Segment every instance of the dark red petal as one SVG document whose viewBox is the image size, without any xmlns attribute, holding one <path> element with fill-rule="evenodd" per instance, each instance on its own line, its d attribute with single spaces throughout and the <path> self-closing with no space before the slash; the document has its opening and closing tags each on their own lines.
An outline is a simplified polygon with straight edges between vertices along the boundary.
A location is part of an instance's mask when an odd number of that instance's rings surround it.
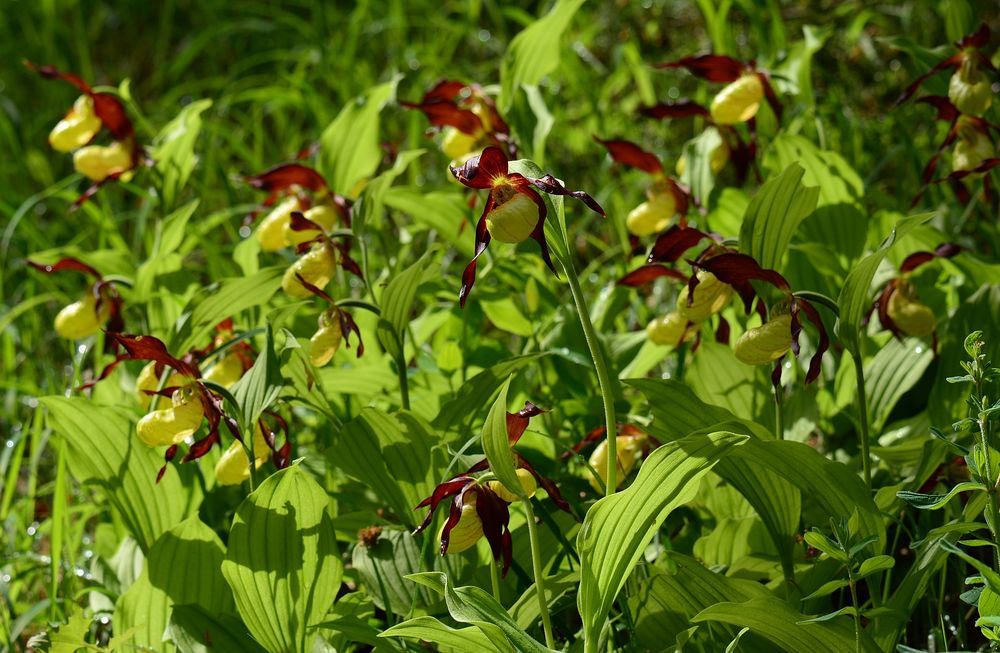
<svg viewBox="0 0 1000 653">
<path fill-rule="evenodd" d="M 925 96 L 918 99 L 916 102 L 931 105 L 936 111 L 935 119 L 942 121 L 954 121 L 961 115 L 960 111 L 952 104 L 948 98 L 941 96 Z"/>
<path fill-rule="evenodd" d="M 971 48 L 980 48 L 988 44 L 990 39 L 990 29 L 986 23 L 982 23 L 976 31 L 963 37 L 954 44 L 960 49 Z"/>
<path fill-rule="evenodd" d="M 49 65 L 39 65 L 26 60 L 23 63 L 28 69 L 48 79 L 57 79 L 69 82 L 83 93 L 88 95 L 92 94 L 92 90 L 89 84 L 74 74 L 61 72 L 53 66 Z"/>
<path fill-rule="evenodd" d="M 42 264 L 26 259 L 26 263 L 33 268 L 46 274 L 50 274 L 66 270 L 71 270 L 81 272 L 92 276 L 99 280 L 103 276 L 94 268 L 73 257 L 66 257 L 53 264 Z"/>
<path fill-rule="evenodd" d="M 482 214 L 477 224 L 476 231 L 476 235 L 475 254 L 463 272 L 462 279 L 462 284 L 459 297 L 461 307 L 463 308 L 473 285 L 475 280 L 477 261 L 479 257 L 486 249 L 491 239 L 491 237 L 487 228 L 486 215 L 495 207 L 495 199 L 491 193 L 488 198 Z"/>
<path fill-rule="evenodd" d="M 766 282 L 785 292 L 790 294 L 790 287 L 786 279 L 774 270 L 762 268 L 750 255 L 735 253 L 726 253 L 698 262 L 697 266 L 710 272 L 723 282 L 733 286 L 739 286 L 753 280 L 758 280 Z"/>
<path fill-rule="evenodd" d="M 94 111 L 104 125 L 118 141 L 125 141 L 134 136 L 134 128 L 121 101 L 115 96 L 109 93 L 93 93 L 91 96 L 94 103 Z"/>
<path fill-rule="evenodd" d="M 435 487 L 431 496 L 427 497 L 414 508 L 417 509 L 423 507 L 430 506 L 431 511 L 435 510 L 439 503 L 445 498 L 449 496 L 453 496 L 457 493 L 463 491 L 470 483 L 474 483 L 474 479 L 468 476 L 462 475 L 444 482 Z"/>
<path fill-rule="evenodd" d="M 440 547 L 440 555 L 445 555 L 450 544 L 450 534 L 453 529 L 460 521 L 464 502 L 464 491 L 453 498 L 449 512 L 449 516 L 442 529 Z"/>
<path fill-rule="evenodd" d="M 441 80 L 424 95 L 423 100 L 424 103 L 435 100 L 440 101 L 452 101 L 458 96 L 464 93 L 470 86 L 464 82 L 453 80 Z"/>
<path fill-rule="evenodd" d="M 642 149 L 639 145 L 627 140 L 604 140 L 594 135 L 593 139 L 605 147 L 614 161 L 643 171 L 653 175 L 664 175 L 662 164 L 658 157 L 653 154 Z"/>
<path fill-rule="evenodd" d="M 744 64 L 728 56 L 707 54 L 698 56 L 686 57 L 676 61 L 657 65 L 658 68 L 685 68 L 695 75 L 709 81 L 718 82 L 731 82 L 737 80 L 748 67 Z"/>
<path fill-rule="evenodd" d="M 768 76 L 762 72 L 758 72 L 757 75 L 763 87 L 765 97 L 768 103 L 775 115 L 778 121 L 780 121 L 782 114 L 782 106 L 771 84 Z"/>
<path fill-rule="evenodd" d="M 589 208 L 603 217 L 607 217 L 605 211 L 590 195 L 583 191 L 571 191 L 561 184 L 556 178 L 549 174 L 547 174 L 540 178 L 527 180 L 535 187 L 549 194 L 561 196 L 570 196 L 580 200 Z"/>
<path fill-rule="evenodd" d="M 500 148 L 491 146 L 483 150 L 481 154 L 468 160 L 461 168 L 450 168 L 453 175 L 464 185 L 471 188 L 483 189 L 492 187 L 494 180 L 508 175 L 508 161 L 506 156 Z"/>
<path fill-rule="evenodd" d="M 686 281 L 688 276 L 672 268 L 667 267 L 662 264 L 646 264 L 627 274 L 618 281 L 617 284 L 629 287 L 638 287 L 649 283 L 658 278 L 666 276 L 682 281 Z"/>
<path fill-rule="evenodd" d="M 672 263 L 680 259 L 684 253 L 706 238 L 711 238 L 708 234 L 697 229 L 673 225 L 658 237 L 653 246 L 647 259 L 647 263 Z"/>
<path fill-rule="evenodd" d="M 640 109 L 640 114 L 660 120 L 666 119 L 681 118 L 696 116 L 709 116 L 710 112 L 707 108 L 689 99 L 682 99 L 676 102 L 659 103 L 653 106 Z"/>
<path fill-rule="evenodd" d="M 171 355 L 162 341 L 152 336 L 110 333 L 111 337 L 127 352 L 120 358 L 124 360 L 141 360 L 154 361 L 169 366 L 181 374 L 193 379 L 199 378 L 200 374 L 196 365 L 178 359 Z"/>
<path fill-rule="evenodd" d="M 572 515 L 573 513 L 569 505 L 562 496 L 556 485 L 552 480 L 542 476 L 538 473 L 527 459 L 515 452 L 514 455 L 517 466 L 526 470 L 534 477 L 536 481 L 547 493 L 554 504 L 562 510 Z"/>
<path fill-rule="evenodd" d="M 400 106 L 421 111 L 429 120 L 432 125 L 440 127 L 445 126 L 453 127 L 466 134 L 473 136 L 480 134 L 483 130 L 483 125 L 479 116 L 469 109 L 464 109 L 449 101 L 426 101 L 420 104 L 405 102 L 400 102 Z"/>
<path fill-rule="evenodd" d="M 509 523 L 510 517 L 508 504 L 486 486 L 476 486 L 474 490 L 477 498 L 476 505 L 476 511 L 482 523 L 483 534 L 490 546 L 494 561 L 499 562 L 504 559 L 504 534 L 509 532 Z"/>
<path fill-rule="evenodd" d="M 821 366 L 823 354 L 828 350 L 830 343 L 828 335 L 821 319 L 816 309 L 808 301 L 801 299 L 796 299 L 796 302 L 809 320 L 816 328 L 818 333 L 819 339 L 816 351 L 810 360 L 810 364 L 805 381 L 807 385 L 818 378 L 821 371 Z"/>
<path fill-rule="evenodd" d="M 939 183 L 945 180 L 959 180 L 971 175 L 986 172 L 1000 164 L 1000 158 L 991 158 L 983 161 L 975 168 L 968 170 L 961 170 L 950 173 L 945 179 L 940 180 L 936 180 L 932 183 Z"/>
<path fill-rule="evenodd" d="M 530 236 L 534 240 L 539 243 L 542 257 L 547 266 L 558 278 L 558 273 L 551 258 L 544 231 L 544 223 L 547 213 L 547 209 L 544 201 L 538 193 L 529 188 L 518 190 L 528 196 L 534 201 L 538 208 L 539 218 Z"/>
<path fill-rule="evenodd" d="M 577 454 L 587 446 L 599 440 L 604 439 L 606 431 L 606 426 L 598 426 L 592 430 L 580 441 L 572 446 L 570 450 L 565 451 L 560 455 L 560 459 L 564 460 L 568 459 L 575 453 Z"/>
<path fill-rule="evenodd" d="M 914 253 L 905 258 L 900 267 L 901 272 L 909 272 L 930 261 L 936 258 L 950 258 L 960 253 L 962 249 L 959 245 L 952 243 L 944 243 L 935 248 L 934 252 L 923 251 Z"/>
<path fill-rule="evenodd" d="M 730 326 L 727 320 L 720 315 L 719 318 L 719 323 L 715 333 L 716 342 L 722 344 L 728 344 L 730 339 Z"/>
<path fill-rule="evenodd" d="M 506 425 L 509 442 L 512 445 L 517 443 L 526 429 L 530 421 L 530 418 L 546 412 L 530 402 L 525 402 L 525 407 L 516 413 L 507 413 L 506 420 Z"/>
<path fill-rule="evenodd" d="M 323 190 L 328 190 L 327 184 L 321 175 L 316 170 L 298 163 L 287 163 L 272 168 L 258 175 L 246 177 L 245 181 L 253 187 L 266 192 L 272 192 L 284 190 L 294 185 L 316 192 Z"/>
<path fill-rule="evenodd" d="M 914 82 L 909 85 L 894 103 L 894 106 L 898 106 L 913 96 L 922 84 L 929 78 L 946 69 L 958 67 L 961 62 L 961 54 L 956 54 L 938 63 L 926 73 L 917 78 Z"/>
<path fill-rule="evenodd" d="M 782 363 L 784 359 L 784 355 L 775 361 L 775 366 L 772 371 L 771 376 L 771 381 L 775 392 L 781 392 L 780 383 L 782 372 Z M 782 437 L 781 433 L 778 437 Z"/>
<path fill-rule="evenodd" d="M 220 442 L 220 438 L 217 431 L 211 433 L 205 437 L 193 443 L 186 454 L 182 459 L 182 463 L 187 463 L 202 457 L 207 454 L 216 443 Z"/>
<path fill-rule="evenodd" d="M 365 351 L 359 326 L 353 318 L 351 314 L 346 311 L 338 309 L 339 318 L 342 332 L 345 344 L 350 345 L 349 338 L 352 331 L 357 334 L 358 342 L 356 350 L 356 356 L 361 357 Z"/>
</svg>

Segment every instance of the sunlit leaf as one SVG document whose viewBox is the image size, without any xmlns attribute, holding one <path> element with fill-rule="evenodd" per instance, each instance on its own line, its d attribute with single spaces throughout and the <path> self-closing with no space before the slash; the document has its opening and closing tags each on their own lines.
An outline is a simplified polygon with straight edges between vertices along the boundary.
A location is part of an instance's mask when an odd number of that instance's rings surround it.
<svg viewBox="0 0 1000 653">
<path fill-rule="evenodd" d="M 756 259 L 763 268 L 778 269 L 800 223 L 815 209 L 820 192 L 820 187 L 803 183 L 804 169 L 793 162 L 778 176 L 768 181 L 751 199 L 743 220 L 740 232 L 740 250 Z"/>
</svg>

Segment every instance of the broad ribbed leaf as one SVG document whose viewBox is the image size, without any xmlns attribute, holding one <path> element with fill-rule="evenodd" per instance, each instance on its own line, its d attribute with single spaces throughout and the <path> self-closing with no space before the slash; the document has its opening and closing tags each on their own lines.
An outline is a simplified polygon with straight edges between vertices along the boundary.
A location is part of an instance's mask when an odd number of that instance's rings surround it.
<svg viewBox="0 0 1000 653">
<path fill-rule="evenodd" d="M 262 413 L 276 400 L 284 386 L 280 370 L 280 364 L 275 353 L 272 328 L 267 325 L 265 345 L 256 358 L 252 366 L 230 390 L 237 402 L 243 418 L 243 426 L 248 432 L 253 429 Z M 260 453 L 254 452 L 255 457 Z"/>
<path fill-rule="evenodd" d="M 507 411 L 507 394 L 511 379 L 509 376 L 501 387 L 498 397 L 491 408 L 483 428 L 482 437 L 482 446 L 492 471 L 500 482 L 515 496 L 523 497 L 524 491 L 516 473 L 510 443 L 508 436 L 506 419 Z"/>
<path fill-rule="evenodd" d="M 163 462 L 161 453 L 141 443 L 135 434 L 134 421 L 125 411 L 97 405 L 82 398 L 43 397 L 40 402 L 48 409 L 49 423 L 54 432 L 65 440 L 69 448 L 68 464 L 71 472 L 78 481 L 100 487 L 114 511 L 145 553 L 161 535 L 196 511 L 202 495 L 191 484 L 184 485 L 178 472 L 190 473 L 182 468 L 169 468 L 160 483 L 156 483 L 157 473 Z"/>
<path fill-rule="evenodd" d="M 867 219 L 862 211 L 863 181 L 846 160 L 839 153 L 820 149 L 806 138 L 795 135 L 781 134 L 770 143 L 762 165 L 773 174 L 785 170 L 791 165 L 801 166 L 805 173 L 801 181 L 806 185 L 818 187 L 819 193 L 816 208 L 800 226 L 795 242 L 812 242 L 825 244 L 848 260 L 852 260 L 861 254 L 866 240 Z"/>
<path fill-rule="evenodd" d="M 379 118 L 381 109 L 395 98 L 396 85 L 401 77 L 396 77 L 390 81 L 369 89 L 362 98 L 345 105 L 338 115 L 323 132 L 320 138 L 320 169 L 333 191 L 356 198 L 355 189 L 357 184 L 373 175 L 382 159 L 383 153 L 379 144 Z"/>
<path fill-rule="evenodd" d="M 656 650 L 665 642 L 674 641 L 678 634 L 690 627 L 690 619 L 709 606 L 726 601 L 746 601 L 754 598 L 771 596 L 770 592 L 759 583 L 732 578 L 711 571 L 694 559 L 673 551 L 667 553 L 669 561 L 676 571 L 668 572 L 656 567 L 649 568 L 649 577 L 628 598 L 628 604 L 635 620 L 635 635 L 641 647 Z M 735 635 L 735 629 L 727 630 L 726 636 Z"/>
<path fill-rule="evenodd" d="M 429 252 L 392 278 L 382 294 L 380 303 L 381 315 L 379 322 L 379 339 L 386 351 L 397 360 L 403 356 L 402 347 L 407 326 L 410 321 L 410 314 L 417 291 L 428 268 Z M 383 323 L 388 328 L 383 332 Z"/>
<path fill-rule="evenodd" d="M 432 462 L 432 450 L 437 442 L 429 435 L 429 426 L 417 416 L 406 411 L 389 414 L 375 408 L 365 408 L 337 434 L 335 443 L 327 452 L 331 464 L 370 487 L 380 499 L 401 519 L 409 526 L 416 526 L 418 515 L 413 509 L 423 498 L 430 495 L 435 481 L 434 474 L 439 470 Z"/>
<path fill-rule="evenodd" d="M 901 219 L 878 249 L 864 258 L 853 267 L 846 280 L 838 298 L 839 316 L 838 336 L 855 358 L 860 358 L 860 341 L 862 320 L 872 306 L 873 292 L 871 285 L 877 269 L 893 244 L 903 237 L 914 228 L 930 219 L 933 214 L 921 214 Z"/>
<path fill-rule="evenodd" d="M 820 191 L 819 186 L 803 186 L 802 179 L 805 171 L 799 164 L 791 163 L 779 176 L 768 181 L 751 200 L 744 217 L 740 232 L 740 250 L 756 259 L 763 268 L 778 269 L 798 226 L 816 207 Z"/>
<path fill-rule="evenodd" d="M 366 586 L 367 594 L 378 608 L 385 610 L 387 603 L 395 614 L 403 616 L 408 615 L 413 607 L 423 607 L 430 603 L 425 590 L 420 590 L 404 578 L 408 575 L 419 572 L 423 566 L 419 547 L 414 538 L 408 531 L 394 530 L 383 530 L 375 545 L 370 547 L 361 542 L 355 545 L 352 556 L 352 564 L 359 573 Z M 414 604 L 415 593 L 419 596 Z"/>
<path fill-rule="evenodd" d="M 236 615 L 230 614 L 214 616 L 196 605 L 176 605 L 173 609 L 167 631 L 167 636 L 181 653 L 208 653 L 218 652 L 266 653 L 264 649 L 251 637 L 245 625 Z"/>
<path fill-rule="evenodd" d="M 549 653 L 551 650 L 535 640 L 517 625 L 500 603 L 482 589 L 472 586 L 454 587 L 450 584 L 447 574 L 440 572 L 427 572 L 411 575 L 409 579 L 443 594 L 451 617 L 459 622 L 477 626 L 500 650 L 510 650 L 522 653 Z"/>
<path fill-rule="evenodd" d="M 751 632 L 766 638 L 787 653 L 839 653 L 856 650 L 854 625 L 849 619 L 832 622 L 801 624 L 807 617 L 795 611 L 785 601 L 775 598 L 767 597 L 753 599 L 740 603 L 729 602 L 716 604 L 705 609 L 691 620 L 696 623 L 707 622 L 721 622 L 742 628 L 749 627 Z M 879 650 L 869 636 L 862 631 L 860 642 L 860 651 L 877 653 Z"/>
<path fill-rule="evenodd" d="M 213 104 L 210 99 L 201 99 L 186 105 L 175 118 L 162 128 L 154 140 L 151 155 L 160 178 L 159 188 L 164 206 L 172 208 L 175 200 L 183 188 L 198 162 L 198 158 L 194 151 L 194 147 L 201 130 L 202 122 L 201 114 Z"/>
<path fill-rule="evenodd" d="M 548 355 L 548 351 L 539 353 L 519 356 L 501 361 L 477 374 L 461 386 L 452 398 L 442 405 L 441 409 L 433 422 L 434 427 L 441 431 L 470 429 L 473 422 L 485 412 L 487 403 L 504 380 L 521 369 L 543 356 Z"/>
<path fill-rule="evenodd" d="M 915 338 L 908 338 L 902 341 L 895 339 L 888 342 L 865 366 L 865 383 L 872 433 L 880 433 L 896 403 L 922 378 L 924 372 L 933 359 L 933 352 L 927 343 Z"/>
<path fill-rule="evenodd" d="M 239 612 L 254 638 L 270 651 L 305 653 L 310 650 L 316 634 L 313 627 L 322 621 L 333 602 L 339 588 L 343 567 L 338 554 L 330 500 L 325 491 L 297 465 L 280 471 L 266 479 L 238 508 L 231 528 L 226 557 L 221 569 L 233 592 Z"/>
<path fill-rule="evenodd" d="M 392 185 L 399 176 L 407 169 L 410 164 L 424 154 L 426 150 L 407 150 L 399 153 L 392 168 L 384 172 L 366 184 L 356 205 L 353 214 L 353 230 L 356 235 L 360 236 L 369 229 L 377 229 L 382 226 L 385 209 Z M 465 215 L 463 210 L 461 217 Z"/>
<path fill-rule="evenodd" d="M 517 650 L 511 646 L 504 640 L 495 640 L 490 638 L 481 630 L 474 626 L 456 629 L 450 627 L 433 617 L 426 616 L 415 618 L 396 625 L 380 633 L 379 637 L 402 637 L 416 639 L 450 647 L 457 651 L 471 653 L 487 652 L 498 653 L 512 653 Z"/>
<path fill-rule="evenodd" d="M 197 294 L 190 304 L 185 308 L 183 321 L 178 327 L 171 339 L 167 350 L 179 356 L 196 346 L 200 347 L 206 344 L 207 336 L 217 324 L 227 318 L 237 316 L 246 309 L 265 304 L 280 286 L 284 268 L 278 266 L 263 269 L 252 275 L 225 279 L 220 282 L 215 290 L 207 288 Z"/>
<path fill-rule="evenodd" d="M 668 513 L 691 498 L 696 491 L 699 479 L 711 469 L 722 457 L 748 440 L 747 436 L 719 432 L 704 436 L 692 436 L 663 445 L 653 452 L 643 464 L 635 482 L 625 490 L 600 499 L 589 510 L 577 539 L 577 546 L 581 560 L 581 582 L 577 603 L 583 623 L 585 640 L 593 643 L 599 639 L 612 604 L 642 553 Z"/>
<path fill-rule="evenodd" d="M 498 101 L 500 112 L 505 113 L 511 109 L 516 91 L 523 85 L 537 85 L 545 76 L 550 74 L 558 68 L 560 58 L 561 38 L 573 16 L 585 0 L 559 0 L 549 13 L 536 21 L 514 37 L 509 45 L 502 61 L 500 70 L 501 92 Z"/>
<path fill-rule="evenodd" d="M 135 298 L 140 301 L 149 301 L 153 282 L 157 275 L 178 270 L 182 266 L 183 257 L 179 250 L 183 242 L 186 228 L 189 220 L 193 215 L 199 204 L 199 200 L 194 200 L 176 210 L 157 224 L 154 243 L 149 255 L 137 269 L 133 291 Z"/>
<path fill-rule="evenodd" d="M 709 341 L 701 343 L 697 356 L 694 356 L 688 372 L 685 376 L 685 383 L 702 402 L 724 408 L 733 414 L 752 418 L 773 404 L 773 390 L 765 375 L 759 373 L 759 368 L 739 362 L 730 346 Z"/>
<path fill-rule="evenodd" d="M 522 629 L 527 630 L 541 623 L 541 617 L 536 584 L 532 584 L 507 611 Z M 547 576 L 544 583 L 546 598 L 546 604 L 551 606 L 554 602 L 567 593 L 576 589 L 579 584 L 580 576 L 578 570 L 560 572 L 553 576 Z"/>
</svg>

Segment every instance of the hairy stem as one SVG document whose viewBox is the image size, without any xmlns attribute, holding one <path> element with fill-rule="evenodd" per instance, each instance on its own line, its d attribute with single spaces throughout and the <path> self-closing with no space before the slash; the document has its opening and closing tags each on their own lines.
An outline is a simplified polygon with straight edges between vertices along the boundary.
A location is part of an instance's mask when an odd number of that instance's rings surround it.
<svg viewBox="0 0 1000 653">
<path fill-rule="evenodd" d="M 608 366 L 601 349 L 597 334 L 589 315 L 589 308 L 580 286 L 574 265 L 560 256 L 560 262 L 568 280 L 576 308 L 597 375 L 604 408 L 608 458 L 607 459 L 606 495 L 613 494 L 617 486 L 617 449 L 615 412 L 611 381 Z"/>
</svg>

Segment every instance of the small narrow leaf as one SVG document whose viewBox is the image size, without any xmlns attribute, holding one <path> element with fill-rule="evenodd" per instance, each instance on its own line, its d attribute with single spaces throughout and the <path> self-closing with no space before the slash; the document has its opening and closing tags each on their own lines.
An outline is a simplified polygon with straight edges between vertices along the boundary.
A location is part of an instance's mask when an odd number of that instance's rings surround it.
<svg viewBox="0 0 1000 653">
<path fill-rule="evenodd" d="M 962 492 L 971 491 L 988 491 L 985 486 L 976 482 L 966 481 L 955 485 L 945 494 L 925 494 L 916 492 L 904 491 L 897 492 L 896 496 L 911 505 L 919 509 L 930 510 L 934 510 L 942 508 L 954 497 Z"/>
<path fill-rule="evenodd" d="M 416 639 L 454 648 L 457 651 L 482 651 L 492 653 L 513 653 L 517 650 L 511 646 L 504 640 L 495 640 L 490 638 L 480 629 L 474 626 L 456 629 L 448 626 L 437 619 L 429 616 L 423 616 L 409 620 L 391 627 L 380 633 L 378 637 L 403 637 Z"/>
<path fill-rule="evenodd" d="M 501 387 L 499 395 L 493 404 L 485 422 L 482 434 L 482 446 L 492 471 L 508 491 L 519 497 L 524 497 L 524 491 L 516 473 L 507 432 L 506 414 L 507 394 L 512 376 L 508 378 Z"/>
</svg>

